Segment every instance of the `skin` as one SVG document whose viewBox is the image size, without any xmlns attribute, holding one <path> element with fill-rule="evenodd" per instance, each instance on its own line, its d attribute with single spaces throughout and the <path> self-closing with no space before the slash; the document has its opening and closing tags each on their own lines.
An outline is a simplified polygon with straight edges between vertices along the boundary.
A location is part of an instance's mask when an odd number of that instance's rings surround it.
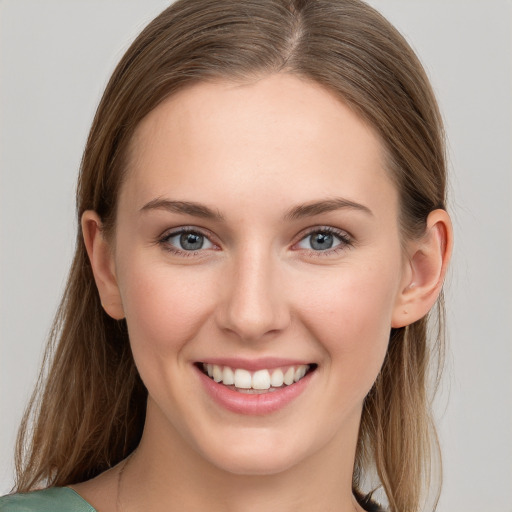
<svg viewBox="0 0 512 512">
<path fill-rule="evenodd" d="M 140 446 L 125 467 L 118 497 L 118 467 L 74 488 L 101 512 L 121 510 L 183 511 L 200 509 L 250 512 L 265 509 L 287 511 L 359 511 L 350 489 L 362 403 L 378 375 L 386 352 L 390 330 L 424 317 L 437 298 L 451 250 L 451 226 L 446 212 L 437 210 L 430 215 L 424 238 L 403 244 L 398 223 L 398 194 L 386 170 L 383 145 L 373 130 L 338 99 L 317 84 L 279 73 L 244 85 L 227 82 L 197 84 L 176 94 L 155 109 L 139 125 L 131 145 L 128 173 L 120 194 L 114 240 L 103 238 L 100 219 L 93 211 L 85 213 L 81 224 L 104 308 L 113 318 L 126 318 L 135 361 L 149 393 L 146 427 Z M 263 416 L 249 416 L 231 412 L 214 403 L 201 385 L 193 363 L 215 357 L 235 357 L 254 359 L 267 356 L 297 359 L 318 365 L 303 393 L 280 410 Z M 160 200 L 197 202 L 220 215 L 216 218 L 146 206 Z M 184 226 L 207 236 L 202 250 L 181 253 L 176 228 Z M 286 214 L 300 205 L 330 201 L 337 197 L 355 204 L 293 218 Z M 313 250 L 310 234 L 328 229 L 334 230 L 333 249 Z"/>
</svg>

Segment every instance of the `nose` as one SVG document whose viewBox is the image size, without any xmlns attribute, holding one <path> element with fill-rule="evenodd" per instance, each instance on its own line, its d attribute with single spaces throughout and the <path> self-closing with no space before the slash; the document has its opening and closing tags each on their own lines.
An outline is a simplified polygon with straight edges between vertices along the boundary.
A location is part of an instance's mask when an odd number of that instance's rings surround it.
<svg viewBox="0 0 512 512">
<path fill-rule="evenodd" d="M 265 339 L 270 335 L 283 331 L 289 325 L 291 317 L 282 282 L 283 273 L 280 269 L 280 262 L 275 258 L 261 250 L 256 250 L 251 253 L 247 252 L 242 256 L 233 260 L 228 276 L 221 286 L 221 292 L 222 300 L 217 309 L 217 323 L 222 330 L 236 334 L 241 340 L 249 342 Z"/>
</svg>

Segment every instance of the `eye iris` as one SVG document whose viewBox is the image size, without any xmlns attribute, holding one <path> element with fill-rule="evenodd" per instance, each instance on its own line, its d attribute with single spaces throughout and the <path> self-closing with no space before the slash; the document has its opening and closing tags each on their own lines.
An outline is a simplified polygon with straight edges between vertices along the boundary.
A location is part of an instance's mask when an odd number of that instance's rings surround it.
<svg viewBox="0 0 512 512">
<path fill-rule="evenodd" d="M 333 245 L 333 235 L 329 233 L 325 233 L 319 232 L 311 235 L 310 239 L 311 247 L 315 250 L 323 250 L 330 249 Z"/>
<path fill-rule="evenodd" d="M 198 250 L 202 248 L 204 242 L 204 238 L 202 235 L 194 233 L 183 233 L 180 237 L 180 244 L 183 249 L 188 250 Z"/>
</svg>

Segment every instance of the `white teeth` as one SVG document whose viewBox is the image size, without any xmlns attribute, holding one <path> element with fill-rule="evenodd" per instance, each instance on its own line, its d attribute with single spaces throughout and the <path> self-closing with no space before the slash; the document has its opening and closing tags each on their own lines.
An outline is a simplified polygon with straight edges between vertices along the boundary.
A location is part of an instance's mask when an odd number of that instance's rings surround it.
<svg viewBox="0 0 512 512">
<path fill-rule="evenodd" d="M 300 366 L 295 370 L 294 377 L 294 382 L 298 382 L 304 376 L 306 372 L 306 367 L 304 366 Z"/>
<path fill-rule="evenodd" d="M 294 381 L 294 377 L 295 371 L 293 367 L 290 367 L 286 372 L 284 375 L 284 384 L 289 385 L 291 385 Z"/>
<path fill-rule="evenodd" d="M 272 387 L 279 387 L 283 385 L 284 381 L 284 377 L 283 372 L 281 369 L 277 369 L 272 373 L 271 382 Z"/>
<path fill-rule="evenodd" d="M 242 369 L 236 369 L 234 373 L 234 383 L 235 387 L 239 388 L 248 389 L 252 387 L 252 380 L 250 372 L 246 370 Z"/>
<path fill-rule="evenodd" d="M 223 375 L 222 380 L 225 385 L 233 385 L 234 383 L 234 375 L 233 370 L 229 367 L 225 366 L 223 370 Z"/>
<path fill-rule="evenodd" d="M 213 378 L 215 382 L 219 382 L 223 380 L 223 372 L 222 368 L 217 365 L 213 365 Z"/>
<path fill-rule="evenodd" d="M 203 363 L 203 370 L 217 383 L 221 382 L 227 386 L 234 386 L 241 390 L 267 390 L 271 388 L 279 388 L 284 385 L 288 386 L 302 379 L 309 369 L 309 365 L 290 366 L 284 370 L 280 368 L 272 370 L 263 369 L 253 372 L 243 369 L 234 369 L 230 367 L 207 363 Z"/>
<path fill-rule="evenodd" d="M 252 377 L 252 389 L 269 389 L 271 384 L 270 374 L 268 370 L 264 369 L 265 370 L 260 370 L 255 372 Z"/>
</svg>

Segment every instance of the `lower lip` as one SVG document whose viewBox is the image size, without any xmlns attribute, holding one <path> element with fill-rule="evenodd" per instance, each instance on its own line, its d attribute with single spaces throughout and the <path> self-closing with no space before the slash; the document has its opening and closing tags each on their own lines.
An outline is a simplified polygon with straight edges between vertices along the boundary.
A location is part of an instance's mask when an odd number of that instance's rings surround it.
<svg viewBox="0 0 512 512">
<path fill-rule="evenodd" d="M 239 414 L 252 415 L 263 415 L 272 413 L 281 409 L 298 397 L 306 388 L 310 382 L 315 371 L 309 373 L 296 383 L 278 389 L 267 393 L 251 394 L 244 393 L 233 390 L 215 381 L 203 373 L 200 369 L 196 367 L 198 373 L 202 383 L 207 392 L 216 403 L 228 410 Z"/>
</svg>

